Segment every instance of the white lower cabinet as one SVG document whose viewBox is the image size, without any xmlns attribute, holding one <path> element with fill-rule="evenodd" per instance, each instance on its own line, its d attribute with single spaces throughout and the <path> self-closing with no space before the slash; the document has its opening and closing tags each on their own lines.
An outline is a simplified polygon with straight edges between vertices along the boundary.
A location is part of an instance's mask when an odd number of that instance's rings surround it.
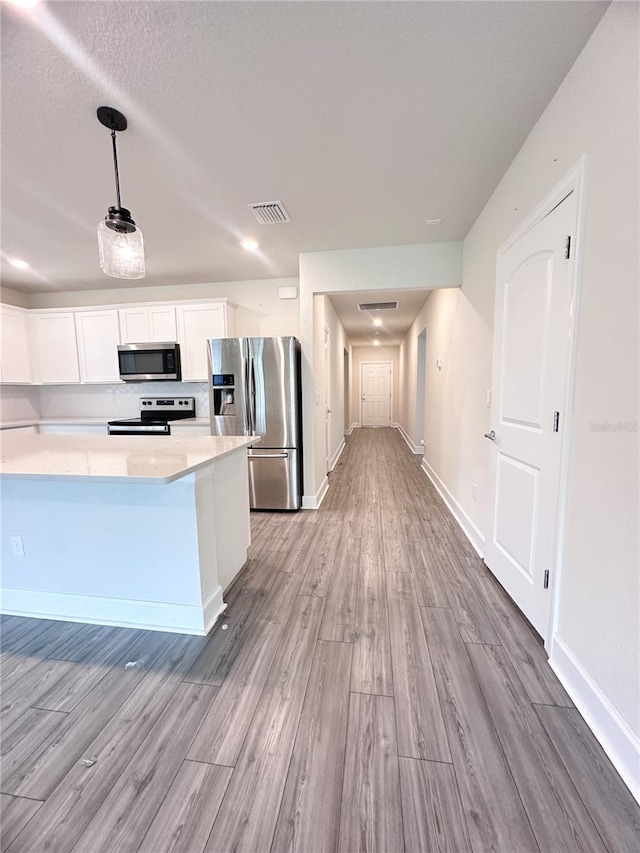
<svg viewBox="0 0 640 853">
<path fill-rule="evenodd" d="M 38 428 L 38 433 L 45 435 L 86 435 L 91 434 L 108 435 L 108 430 L 106 422 L 105 424 L 40 424 Z"/>
<path fill-rule="evenodd" d="M 189 425 L 176 422 L 172 422 L 170 426 L 171 436 L 186 439 L 194 438 L 202 436 L 211 436 L 211 429 L 210 425 Z"/>
<path fill-rule="evenodd" d="M 32 382 L 32 369 L 30 355 L 27 316 L 26 311 L 8 306 L 2 306 L 0 310 L 0 367 L 1 381 L 7 383 L 28 384 Z"/>
<path fill-rule="evenodd" d="M 79 364 L 81 381 L 91 383 L 120 383 L 117 347 L 119 343 L 119 333 L 118 310 L 112 310 L 75 312 L 75 318 L 78 348 Z"/>
<path fill-rule="evenodd" d="M 226 303 L 197 303 L 193 304 L 177 305 L 176 310 L 178 338 L 181 347 L 182 381 L 208 381 L 207 347 L 206 343 L 210 338 L 231 337 L 235 335 L 235 309 Z"/>
<path fill-rule="evenodd" d="M 32 313 L 29 319 L 31 348 L 34 371 L 34 381 L 39 384 L 68 384 L 80 382 L 80 375 L 74 313 Z"/>
</svg>

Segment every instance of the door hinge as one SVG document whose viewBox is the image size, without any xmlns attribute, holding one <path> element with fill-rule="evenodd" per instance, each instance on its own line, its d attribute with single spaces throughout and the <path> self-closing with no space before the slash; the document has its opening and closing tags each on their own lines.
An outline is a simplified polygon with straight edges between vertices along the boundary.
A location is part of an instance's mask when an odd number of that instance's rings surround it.
<svg viewBox="0 0 640 853">
<path fill-rule="evenodd" d="M 549 585 L 549 570 L 545 570 L 544 573 L 543 589 L 548 589 Z"/>
<path fill-rule="evenodd" d="M 553 423 L 553 432 L 557 433 L 559 430 L 560 412 L 555 410 L 554 414 Z"/>
<path fill-rule="evenodd" d="M 567 235 L 565 239 L 564 250 L 564 258 L 569 260 L 571 251 L 571 235 Z"/>
</svg>

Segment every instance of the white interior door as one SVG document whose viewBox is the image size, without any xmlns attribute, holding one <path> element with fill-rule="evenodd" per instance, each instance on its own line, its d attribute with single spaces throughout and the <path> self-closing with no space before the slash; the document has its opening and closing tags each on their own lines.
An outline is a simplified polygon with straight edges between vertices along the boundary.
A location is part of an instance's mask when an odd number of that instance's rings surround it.
<svg viewBox="0 0 640 853">
<path fill-rule="evenodd" d="M 485 554 L 485 562 L 543 638 L 547 635 L 550 612 L 550 578 L 555 568 L 562 434 L 565 398 L 568 378 L 571 323 L 571 289 L 573 257 L 565 258 L 566 237 L 576 234 L 576 201 L 574 192 L 498 257 L 497 268 L 495 337 L 494 342 L 492 432 L 486 435 L 493 443 L 490 507 Z"/>
<path fill-rule="evenodd" d="M 361 427 L 390 427 L 391 397 L 391 362 L 361 362 Z"/>
</svg>

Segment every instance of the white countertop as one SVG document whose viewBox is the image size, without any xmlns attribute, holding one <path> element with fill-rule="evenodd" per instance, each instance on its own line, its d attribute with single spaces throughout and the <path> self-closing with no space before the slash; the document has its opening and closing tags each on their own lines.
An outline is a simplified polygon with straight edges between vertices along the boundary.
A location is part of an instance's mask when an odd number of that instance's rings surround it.
<svg viewBox="0 0 640 853">
<path fill-rule="evenodd" d="M 256 443 L 256 437 L 231 437 L 207 436 L 187 438 L 132 436 L 53 436 L 16 434 L 3 437 L 0 476 L 7 479 L 23 479 L 133 483 L 170 483 L 189 474 L 219 458 Z"/>
</svg>

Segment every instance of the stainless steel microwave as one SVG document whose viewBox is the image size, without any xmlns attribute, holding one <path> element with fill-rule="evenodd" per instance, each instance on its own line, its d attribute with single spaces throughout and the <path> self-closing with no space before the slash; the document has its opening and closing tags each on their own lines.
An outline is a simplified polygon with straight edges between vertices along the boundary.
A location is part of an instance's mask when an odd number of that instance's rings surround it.
<svg viewBox="0 0 640 853">
<path fill-rule="evenodd" d="M 118 355 L 120 379 L 126 382 L 161 381 L 181 381 L 181 372 L 180 349 L 179 344 L 174 342 L 159 342 L 155 343 L 133 343 L 118 346 Z"/>
</svg>

